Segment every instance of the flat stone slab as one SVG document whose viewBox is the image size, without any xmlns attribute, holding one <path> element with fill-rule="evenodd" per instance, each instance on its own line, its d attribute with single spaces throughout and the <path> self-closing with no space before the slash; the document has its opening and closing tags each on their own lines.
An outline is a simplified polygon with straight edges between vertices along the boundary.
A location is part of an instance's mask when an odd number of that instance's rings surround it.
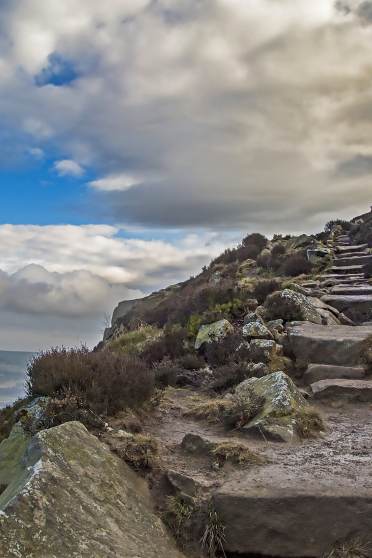
<svg viewBox="0 0 372 558">
<path fill-rule="evenodd" d="M 363 266 L 369 264 L 372 260 L 372 255 L 361 255 L 363 256 L 359 256 L 345 257 L 335 258 L 333 261 L 335 266 L 340 267 L 346 266 L 363 265 Z"/>
<path fill-rule="evenodd" d="M 349 245 L 351 246 L 337 245 L 335 248 L 336 251 L 341 253 L 348 252 L 360 252 L 368 249 L 368 245 L 366 244 L 361 244 L 357 245 Z"/>
<path fill-rule="evenodd" d="M 329 379 L 327 380 L 322 380 L 312 384 L 311 385 L 312 394 L 315 399 L 335 399 L 339 400 L 342 399 L 355 402 L 363 402 L 368 403 L 372 402 L 372 380 L 333 379 Z"/>
<path fill-rule="evenodd" d="M 328 427 L 324 438 L 296 445 L 268 447 L 266 454 L 269 464 L 234 472 L 221 488 L 217 489 L 213 497 L 215 509 L 226 527 L 226 552 L 238 554 L 285 557 L 320 557 L 325 555 L 336 542 L 357 533 L 369 540 L 372 529 L 372 414 L 365 405 L 360 405 L 346 416 L 344 410 L 325 411 L 325 420 Z"/>
<path fill-rule="evenodd" d="M 310 385 L 322 380 L 335 379 L 347 379 L 360 380 L 365 379 L 366 373 L 363 367 L 352 367 L 318 364 L 310 364 L 304 374 L 303 378 L 306 385 Z"/>
<path fill-rule="evenodd" d="M 352 320 L 360 323 L 368 321 L 372 318 L 372 295 L 330 295 L 324 295 L 321 300 L 334 307 L 344 314 Z"/>
<path fill-rule="evenodd" d="M 372 325 L 364 326 L 347 326 L 341 325 L 327 326 L 312 324 L 308 322 L 302 323 L 287 327 L 288 335 L 288 345 L 287 349 L 292 353 L 297 360 L 317 364 L 328 364 L 342 366 L 358 366 L 360 362 L 361 345 L 366 338 L 372 334 Z"/>
<path fill-rule="evenodd" d="M 331 295 L 345 295 L 349 296 L 362 295 L 372 295 L 372 288 L 369 284 L 361 285 L 337 285 L 331 288 Z"/>
<path fill-rule="evenodd" d="M 353 265 L 349 266 L 345 265 L 347 266 L 334 266 L 330 268 L 331 272 L 336 274 L 351 275 L 361 273 L 363 273 L 364 267 L 363 265 Z"/>
</svg>

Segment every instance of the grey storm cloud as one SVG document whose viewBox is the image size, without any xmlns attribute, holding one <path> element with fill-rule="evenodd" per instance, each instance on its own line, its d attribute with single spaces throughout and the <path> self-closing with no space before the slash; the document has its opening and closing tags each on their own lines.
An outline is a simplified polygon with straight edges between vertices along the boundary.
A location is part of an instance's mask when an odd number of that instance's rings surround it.
<svg viewBox="0 0 372 558">
<path fill-rule="evenodd" d="M 368 95 L 370 44 L 369 31 L 334 5 L 334 0 L 294 1 L 256 0 L 251 4 L 243 0 L 156 0 L 109 1 L 107 10 L 97 0 L 46 4 L 41 0 L 23 0 L 0 7 L 7 40 L 0 45 L 0 97 L 5 125 L 10 130 L 19 130 L 45 151 L 49 145 L 62 150 L 65 158 L 88 170 L 93 166 L 97 173 L 83 208 L 112 222 L 127 222 L 141 226 L 227 228 L 259 227 L 271 232 L 285 224 L 287 232 L 298 230 L 299 225 L 308 230 L 321 226 L 324 212 L 334 212 L 333 198 L 338 189 L 353 192 L 352 208 L 345 200 L 342 214 L 358 212 L 371 200 L 360 183 L 363 173 L 348 175 L 348 186 L 337 184 L 337 167 L 371 148 L 372 117 L 354 127 L 346 121 L 348 111 L 363 106 Z M 47 67 L 52 56 L 72 63 L 77 78 L 63 87 L 34 81 Z M 142 175 L 144 180 L 131 183 L 126 179 L 110 191 L 110 177 L 119 175 Z M 353 8 L 367 15 L 368 1 Z M 96 203 L 97 184 L 105 184 Z M 72 22 L 70 16 L 72 5 L 76 16 Z"/>
</svg>

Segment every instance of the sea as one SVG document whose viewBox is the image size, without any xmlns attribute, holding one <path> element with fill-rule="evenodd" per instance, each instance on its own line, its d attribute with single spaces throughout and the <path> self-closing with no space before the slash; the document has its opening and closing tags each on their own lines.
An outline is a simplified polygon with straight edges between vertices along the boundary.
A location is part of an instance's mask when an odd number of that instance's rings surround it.
<svg viewBox="0 0 372 558">
<path fill-rule="evenodd" d="M 12 403 L 17 399 L 25 395 L 25 383 L 27 364 L 33 356 L 33 353 L 29 352 L 4 351 L 0 350 L 0 408 Z"/>
</svg>

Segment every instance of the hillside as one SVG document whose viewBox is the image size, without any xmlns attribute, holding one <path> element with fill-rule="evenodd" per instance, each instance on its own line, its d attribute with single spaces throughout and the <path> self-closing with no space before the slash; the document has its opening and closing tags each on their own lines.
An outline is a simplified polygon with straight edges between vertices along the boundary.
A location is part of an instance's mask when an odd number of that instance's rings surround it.
<svg viewBox="0 0 372 558">
<path fill-rule="evenodd" d="M 106 331 L 103 342 L 92 352 L 85 349 L 54 349 L 37 356 L 28 368 L 28 399 L 3 412 L 0 449 L 1 521 L 0 549 L 17 541 L 23 550 L 32 548 L 30 556 L 76 556 L 133 558 L 155 556 L 199 558 L 270 556 L 284 557 L 372 557 L 372 412 L 372 212 L 349 221 L 328 222 L 324 232 L 311 236 L 265 238 L 257 233 L 246 236 L 238 247 L 226 251 L 195 277 L 136 301 L 122 301 L 114 311 L 111 327 Z M 29 531 L 35 505 L 39 532 Z M 58 526 L 58 536 L 51 525 L 38 519 L 45 514 Z M 97 532 L 96 525 L 100 515 L 103 523 Z"/>
</svg>

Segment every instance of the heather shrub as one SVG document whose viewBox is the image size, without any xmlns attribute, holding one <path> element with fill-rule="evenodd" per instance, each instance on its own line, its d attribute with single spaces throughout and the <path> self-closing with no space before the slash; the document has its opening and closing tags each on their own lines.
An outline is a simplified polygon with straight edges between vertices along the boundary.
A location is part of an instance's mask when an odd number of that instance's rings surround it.
<svg viewBox="0 0 372 558">
<path fill-rule="evenodd" d="M 141 354 L 141 358 L 150 366 L 160 362 L 165 359 L 174 360 L 185 355 L 188 350 L 188 337 L 187 330 L 179 326 L 176 325 L 172 326 L 167 326 L 164 330 L 163 335 L 158 337 L 154 342 L 147 344 Z"/>
<path fill-rule="evenodd" d="M 106 415 L 112 415 L 123 409 L 140 405 L 152 396 L 154 385 L 154 372 L 147 367 L 144 363 L 135 357 L 116 354 L 107 350 L 98 352 L 90 352 L 85 347 L 77 349 L 53 348 L 38 355 L 30 362 L 27 372 L 27 391 L 29 396 L 36 396 L 65 397 L 67 393 L 75 396 L 86 404 L 94 412 Z"/>
<path fill-rule="evenodd" d="M 337 226 L 339 226 L 342 230 L 345 233 L 351 230 L 352 224 L 349 222 L 344 220 L 338 219 L 335 220 L 332 220 L 328 222 L 325 226 L 325 232 L 327 233 L 331 233 L 333 229 Z"/>
<path fill-rule="evenodd" d="M 235 386 L 243 381 L 248 377 L 249 373 L 246 364 L 242 363 L 231 363 L 227 365 L 220 366 L 213 370 L 212 380 L 210 382 L 208 387 L 212 390 L 218 393 L 225 391 Z"/>
<path fill-rule="evenodd" d="M 312 264 L 309 262 L 304 254 L 300 252 L 287 256 L 283 264 L 283 273 L 288 276 L 294 277 L 303 274 L 307 274 L 311 272 L 312 268 Z"/>
<path fill-rule="evenodd" d="M 244 247 L 253 246 L 257 246 L 260 252 L 267 246 L 268 242 L 267 238 L 261 234 L 259 233 L 253 233 L 248 235 L 243 239 L 242 244 Z"/>
<path fill-rule="evenodd" d="M 257 300 L 259 304 L 263 304 L 268 296 L 272 293 L 280 289 L 281 286 L 279 281 L 275 279 L 266 279 L 260 281 L 256 284 L 254 288 L 253 295 Z"/>
<path fill-rule="evenodd" d="M 234 362 L 239 362 L 242 358 L 240 347 L 244 345 L 244 340 L 241 334 L 235 333 L 217 341 L 205 344 L 205 358 L 210 366 L 215 367 L 225 365 Z"/>
</svg>

